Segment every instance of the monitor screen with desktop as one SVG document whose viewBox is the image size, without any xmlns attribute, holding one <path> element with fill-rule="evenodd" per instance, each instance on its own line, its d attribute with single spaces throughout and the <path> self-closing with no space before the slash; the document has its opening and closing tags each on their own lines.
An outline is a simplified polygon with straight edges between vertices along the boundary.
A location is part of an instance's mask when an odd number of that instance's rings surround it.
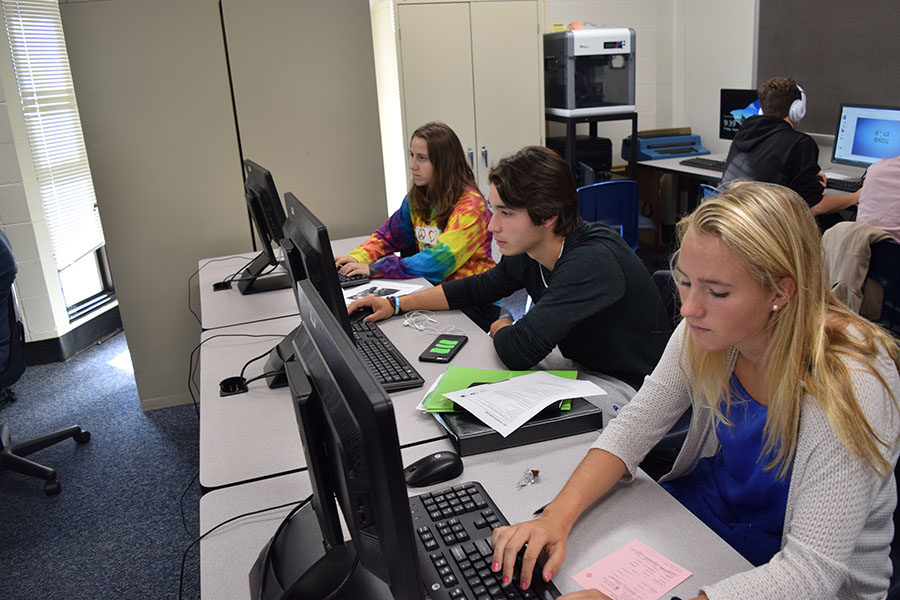
<svg viewBox="0 0 900 600">
<path fill-rule="evenodd" d="M 760 113 L 757 90 L 753 89 L 720 89 L 719 134 L 720 139 L 733 140 L 745 119 Z"/>
<path fill-rule="evenodd" d="M 855 104 L 841 104 L 839 117 L 835 135 L 832 159 L 833 163 L 865 168 L 883 158 L 890 158 L 900 155 L 900 107 L 878 106 Z"/>
<path fill-rule="evenodd" d="M 388 396 L 363 365 L 356 350 L 310 281 L 304 279 L 295 286 L 302 322 L 292 341 L 297 359 L 286 364 L 313 492 L 312 501 L 287 519 L 260 554 L 250 574 L 251 590 L 253 599 L 323 598 L 410 599 L 423 597 L 424 587 L 416 550 L 393 407 Z M 338 510 L 342 516 L 352 539 L 344 541 Z"/>
<path fill-rule="evenodd" d="M 238 279 L 238 288 L 242 295 L 290 288 L 291 280 L 288 274 L 266 274 L 267 269 L 280 265 L 274 250 L 283 238 L 282 230 L 285 214 L 271 174 L 269 171 L 248 159 L 244 161 L 245 173 L 244 187 L 246 203 L 262 250 L 242 271 Z"/>
</svg>

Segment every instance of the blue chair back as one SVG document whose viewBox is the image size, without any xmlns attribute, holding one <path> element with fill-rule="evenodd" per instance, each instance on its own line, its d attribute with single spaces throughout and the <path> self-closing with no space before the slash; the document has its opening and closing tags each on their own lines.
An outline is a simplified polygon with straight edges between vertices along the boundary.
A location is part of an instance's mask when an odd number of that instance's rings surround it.
<svg viewBox="0 0 900 600">
<path fill-rule="evenodd" d="M 598 221 L 609 225 L 616 229 L 621 226 L 622 236 L 625 241 L 633 250 L 637 250 L 639 240 L 638 217 L 638 203 L 637 182 L 633 180 L 609 180 L 577 188 L 579 211 L 582 217 L 586 221 L 594 222 Z"/>
<path fill-rule="evenodd" d="M 699 192 L 698 205 L 702 203 L 705 200 L 714 196 L 718 195 L 718 190 L 716 187 L 709 184 L 701 183 L 699 186 Z"/>
<path fill-rule="evenodd" d="M 871 245 L 871 257 L 867 277 L 881 284 L 884 292 L 880 320 L 881 325 L 895 334 L 900 334 L 900 243 L 893 239 L 886 239 Z"/>
</svg>

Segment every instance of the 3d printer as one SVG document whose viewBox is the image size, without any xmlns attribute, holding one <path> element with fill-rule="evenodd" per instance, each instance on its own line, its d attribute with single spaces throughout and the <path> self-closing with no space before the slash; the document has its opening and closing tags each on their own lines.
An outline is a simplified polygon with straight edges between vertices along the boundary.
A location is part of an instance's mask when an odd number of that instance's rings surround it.
<svg viewBox="0 0 900 600">
<path fill-rule="evenodd" d="M 628 28 L 598 28 L 550 33 L 544 34 L 545 104 L 546 113 L 567 117 L 633 112 L 635 108 L 635 31 Z"/>
</svg>

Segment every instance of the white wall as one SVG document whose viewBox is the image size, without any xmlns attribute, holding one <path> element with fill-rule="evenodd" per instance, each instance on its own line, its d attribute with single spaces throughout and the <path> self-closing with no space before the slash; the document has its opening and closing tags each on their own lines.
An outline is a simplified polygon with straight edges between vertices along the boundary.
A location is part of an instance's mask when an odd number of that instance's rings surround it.
<svg viewBox="0 0 900 600">
<path fill-rule="evenodd" d="M 600 26 L 634 28 L 636 36 L 636 109 L 639 114 L 639 130 L 690 126 L 702 139 L 703 144 L 715 152 L 727 148 L 727 142 L 719 141 L 717 119 L 720 87 L 753 88 L 753 73 L 756 0 L 546 0 L 546 25 L 548 32 L 553 24 L 580 21 Z M 630 134 L 630 122 L 598 123 L 598 134 L 613 140 L 613 163 L 621 163 L 621 139 Z M 561 126 L 550 134 L 561 135 Z M 588 128 L 580 125 L 579 135 Z"/>
<path fill-rule="evenodd" d="M 726 153 L 731 142 L 718 139 L 719 88 L 755 88 L 754 73 L 756 17 L 756 2 L 745 0 L 688 0 L 684 3 L 685 31 L 682 39 L 685 44 L 685 84 L 686 94 L 685 113 L 686 121 L 701 138 L 704 145 L 713 153 Z"/>
</svg>

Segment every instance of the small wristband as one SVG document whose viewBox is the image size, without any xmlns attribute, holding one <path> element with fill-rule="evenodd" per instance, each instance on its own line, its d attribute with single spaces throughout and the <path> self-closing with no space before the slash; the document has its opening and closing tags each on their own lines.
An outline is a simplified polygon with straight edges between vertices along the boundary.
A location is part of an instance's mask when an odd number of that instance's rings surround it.
<svg viewBox="0 0 900 600">
<path fill-rule="evenodd" d="M 401 315 L 402 311 L 400 307 L 399 298 L 395 296 L 389 296 L 388 299 L 392 306 L 393 311 L 392 316 L 396 316 Z"/>
</svg>

